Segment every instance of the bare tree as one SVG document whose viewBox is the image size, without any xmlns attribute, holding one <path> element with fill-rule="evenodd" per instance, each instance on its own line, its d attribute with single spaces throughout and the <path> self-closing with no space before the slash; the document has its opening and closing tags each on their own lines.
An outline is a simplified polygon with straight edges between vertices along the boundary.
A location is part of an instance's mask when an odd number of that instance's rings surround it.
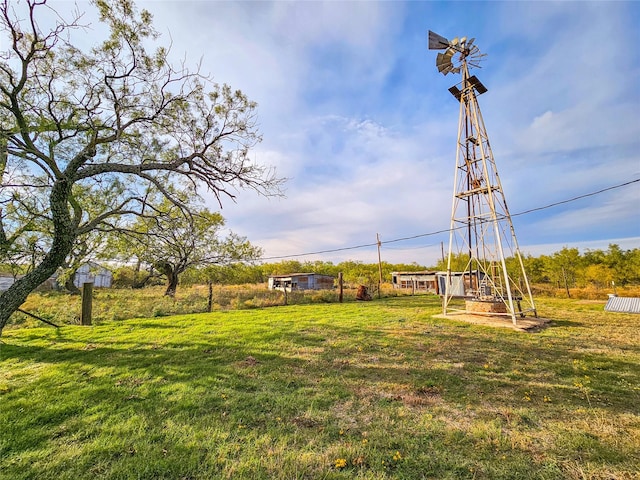
<svg viewBox="0 0 640 480">
<path fill-rule="evenodd" d="M 144 47 L 157 37 L 147 11 L 138 12 L 131 0 L 94 0 L 102 21 L 109 27 L 109 38 L 85 52 L 71 44 L 69 32 L 80 27 L 81 14 L 77 11 L 71 20 L 64 20 L 42 0 L 29 0 L 23 5 L 0 0 L 0 32 L 5 49 L 0 52 L 0 251 L 6 250 L 36 221 L 47 226 L 50 239 L 48 251 L 35 268 L 0 295 L 0 330 L 32 290 L 52 275 L 70 253 L 78 237 L 92 230 L 107 232 L 119 228 L 126 219 L 143 213 L 145 193 L 153 187 L 186 213 L 189 207 L 176 195 L 186 189 L 209 189 L 221 203 L 223 197 L 233 198 L 236 188 L 250 188 L 263 195 L 279 195 L 282 183 L 273 170 L 249 160 L 249 151 L 260 139 L 256 123 L 255 105 L 241 92 L 215 83 L 198 71 L 191 72 L 183 65 L 177 69 L 167 61 L 168 51 L 161 47 L 150 53 Z M 57 18 L 55 26 L 45 32 L 40 28 L 39 18 Z M 27 197 L 47 200 L 43 208 L 23 199 Z"/>
</svg>

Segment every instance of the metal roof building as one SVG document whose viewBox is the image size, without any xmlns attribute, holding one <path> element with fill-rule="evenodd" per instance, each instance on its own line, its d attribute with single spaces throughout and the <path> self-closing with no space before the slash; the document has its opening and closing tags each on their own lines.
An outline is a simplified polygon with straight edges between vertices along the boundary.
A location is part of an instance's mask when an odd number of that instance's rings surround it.
<svg viewBox="0 0 640 480">
<path fill-rule="evenodd" d="M 268 288 L 271 290 L 285 290 L 289 291 L 298 290 L 313 290 L 332 289 L 334 286 L 334 277 L 329 275 L 310 273 L 294 273 L 283 275 L 270 275 L 268 281 Z"/>
<path fill-rule="evenodd" d="M 410 289 L 416 291 L 424 291 L 439 294 L 437 278 L 437 272 L 433 271 L 415 271 L 411 272 L 391 272 L 393 289 Z"/>
<path fill-rule="evenodd" d="M 624 313 L 636 313 L 640 314 L 640 298 L 634 297 L 618 297 L 613 295 L 610 296 L 608 301 L 604 308 L 606 312 L 607 311 L 617 312 Z"/>
</svg>

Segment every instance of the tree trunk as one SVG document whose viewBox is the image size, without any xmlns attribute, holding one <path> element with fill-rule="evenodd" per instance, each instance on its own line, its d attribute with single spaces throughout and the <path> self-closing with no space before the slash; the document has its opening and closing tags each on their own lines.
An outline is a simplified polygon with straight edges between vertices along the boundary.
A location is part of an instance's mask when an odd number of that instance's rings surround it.
<svg viewBox="0 0 640 480">
<path fill-rule="evenodd" d="M 168 297 L 172 297 L 172 298 L 176 296 L 176 291 L 178 288 L 178 276 L 173 274 L 173 271 L 172 274 L 167 276 L 167 290 L 163 293 Z"/>
<path fill-rule="evenodd" d="M 19 279 L 0 295 L 0 333 L 13 313 L 23 304 L 30 293 L 36 288 L 50 277 L 58 268 L 58 264 L 52 260 L 46 263 L 44 261 L 28 274 Z"/>
<path fill-rule="evenodd" d="M 51 248 L 43 260 L 36 268 L 16 282 L 0 295 L 0 334 L 10 317 L 24 302 L 30 293 L 50 277 L 61 266 L 72 249 L 76 236 L 76 227 L 68 209 L 68 200 L 71 190 L 71 184 L 68 180 L 64 179 L 56 182 L 51 190 L 50 203 L 53 219 L 54 234 Z"/>
<path fill-rule="evenodd" d="M 81 292 L 79 288 L 75 286 L 74 281 L 76 272 L 73 272 L 73 274 L 67 277 L 64 284 L 64 288 L 70 293 L 73 295 L 79 295 Z"/>
<path fill-rule="evenodd" d="M 178 276 L 172 269 L 171 274 L 167 274 L 167 288 L 164 295 L 166 296 L 175 297 L 176 292 L 178 284 Z"/>
<path fill-rule="evenodd" d="M 178 268 L 165 261 L 156 262 L 155 266 L 160 272 L 166 276 L 167 280 L 167 286 L 166 290 L 164 294 L 166 296 L 175 297 L 176 292 L 178 284 L 178 280 L 179 276 Z"/>
</svg>

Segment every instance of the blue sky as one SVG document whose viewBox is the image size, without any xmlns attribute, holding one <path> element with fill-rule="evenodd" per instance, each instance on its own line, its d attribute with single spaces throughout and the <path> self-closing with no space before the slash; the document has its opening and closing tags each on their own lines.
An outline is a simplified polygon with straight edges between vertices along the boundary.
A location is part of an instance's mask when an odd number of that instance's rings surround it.
<svg viewBox="0 0 640 480">
<path fill-rule="evenodd" d="M 257 103 L 263 140 L 252 153 L 257 162 L 275 166 L 279 174 L 288 178 L 285 198 L 262 198 L 251 192 L 238 192 L 237 204 L 227 201 L 222 211 L 229 228 L 265 249 L 265 257 L 279 257 L 374 243 L 378 232 L 383 242 L 449 228 L 457 133 L 458 105 L 447 89 L 459 81 L 453 75 L 441 76 L 435 67 L 436 52 L 427 50 L 427 29 L 448 37 L 472 36 L 487 58 L 475 73 L 489 90 L 479 101 L 508 204 L 513 214 L 640 178 L 640 2 L 283 2 L 145 1 L 137 4 L 151 11 L 164 43 L 172 42 L 172 55 L 195 66 L 197 62 L 218 81 L 240 89 Z M 640 182 L 626 187 L 513 219 L 523 253 L 550 253 L 565 246 L 606 249 L 610 242 L 626 248 L 640 247 Z M 382 245 L 383 261 L 434 265 L 449 235 L 442 234 Z M 300 260 L 346 260 L 377 261 L 377 250 L 372 247 L 296 258 Z"/>
</svg>

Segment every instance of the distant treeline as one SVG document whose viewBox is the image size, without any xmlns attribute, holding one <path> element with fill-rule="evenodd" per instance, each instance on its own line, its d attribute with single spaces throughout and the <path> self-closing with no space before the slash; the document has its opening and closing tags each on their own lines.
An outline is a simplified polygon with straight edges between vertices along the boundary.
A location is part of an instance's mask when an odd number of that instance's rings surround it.
<svg viewBox="0 0 640 480">
<path fill-rule="evenodd" d="M 584 287 L 593 286 L 600 287 L 612 285 L 612 281 L 618 286 L 635 285 L 640 285 L 640 248 L 624 250 L 615 244 L 610 244 L 608 250 L 587 250 L 581 254 L 577 248 L 565 248 L 551 255 L 544 255 L 537 257 L 528 256 L 524 258 L 525 268 L 532 283 L 547 283 L 557 285 L 568 284 L 569 287 Z"/>
<path fill-rule="evenodd" d="M 550 255 L 542 255 L 537 258 L 527 254 L 523 259 L 530 283 L 575 287 L 603 287 L 613 285 L 640 285 L 640 248 L 625 250 L 612 243 L 607 250 L 586 250 L 583 254 L 576 248 L 565 248 Z M 357 261 L 346 261 L 335 264 L 331 262 L 315 261 L 284 260 L 280 262 L 251 265 L 241 263 L 228 266 L 210 266 L 205 269 L 189 269 L 181 276 L 181 284 L 212 283 L 229 285 L 265 283 L 270 275 L 297 273 L 314 273 L 331 275 L 337 277 L 339 272 L 343 273 L 344 281 L 349 284 L 377 284 L 379 277 L 379 266 L 376 262 L 368 264 Z M 447 269 L 446 261 L 441 260 L 436 265 L 402 264 L 381 263 L 382 276 L 383 282 L 391 282 L 391 272 L 400 271 L 419 271 L 423 270 L 440 271 Z M 135 270 L 130 267 L 121 267 L 115 271 L 114 286 L 126 287 L 135 284 Z M 461 270 L 466 263 L 466 255 L 458 255 L 452 259 L 452 270 Z M 508 263 L 512 268 L 516 260 L 510 257 Z"/>
</svg>

